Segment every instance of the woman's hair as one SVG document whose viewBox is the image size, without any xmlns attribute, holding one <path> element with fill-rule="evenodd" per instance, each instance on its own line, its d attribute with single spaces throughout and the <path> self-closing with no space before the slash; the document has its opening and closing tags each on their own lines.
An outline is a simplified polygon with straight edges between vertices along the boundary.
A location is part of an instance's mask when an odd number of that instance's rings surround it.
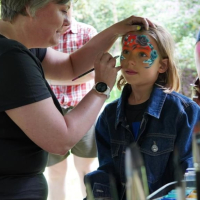
<svg viewBox="0 0 200 200">
<path fill-rule="evenodd" d="M 165 90 L 166 92 L 177 91 L 177 93 L 180 89 L 180 78 L 178 74 L 178 70 L 176 62 L 174 53 L 175 47 L 174 41 L 170 33 L 160 25 L 156 25 L 156 28 L 150 27 L 149 30 L 145 30 L 143 27 L 140 33 L 149 35 L 150 36 L 154 39 L 157 44 L 160 57 L 162 59 L 168 59 L 168 68 L 165 73 L 160 73 L 156 82 L 156 84 L 160 85 L 167 90 Z M 121 90 L 121 89 L 126 83 L 126 81 L 122 75 L 121 75 L 117 83 L 117 87 Z M 122 41 L 122 43 L 124 38 L 123 36 Z"/>
<path fill-rule="evenodd" d="M 51 2 L 55 2 L 57 4 L 65 4 L 69 2 L 71 0 L 1 0 L 1 17 L 4 21 L 8 21 L 12 22 L 16 16 L 20 14 L 25 16 L 27 15 L 26 10 L 27 5 L 30 9 L 30 12 L 32 16 L 34 16 L 36 11 Z"/>
</svg>

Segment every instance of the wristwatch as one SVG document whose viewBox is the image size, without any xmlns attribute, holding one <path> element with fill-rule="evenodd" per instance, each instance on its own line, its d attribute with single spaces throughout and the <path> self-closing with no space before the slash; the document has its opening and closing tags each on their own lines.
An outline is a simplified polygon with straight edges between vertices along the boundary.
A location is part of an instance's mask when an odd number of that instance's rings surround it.
<svg viewBox="0 0 200 200">
<path fill-rule="evenodd" d="M 107 100 L 110 96 L 110 89 L 108 85 L 107 87 L 107 84 L 103 82 L 97 82 L 94 86 L 93 88 L 97 93 L 106 95 L 107 96 Z"/>
</svg>

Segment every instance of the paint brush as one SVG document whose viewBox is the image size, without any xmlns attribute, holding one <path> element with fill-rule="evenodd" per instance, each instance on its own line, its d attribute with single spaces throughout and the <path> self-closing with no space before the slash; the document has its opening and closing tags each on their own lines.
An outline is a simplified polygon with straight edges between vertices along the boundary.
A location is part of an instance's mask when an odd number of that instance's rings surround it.
<svg viewBox="0 0 200 200">
<path fill-rule="evenodd" d="M 193 153 L 193 159 L 194 165 L 196 176 L 196 186 L 197 196 L 197 200 L 200 200 L 200 122 L 199 122 L 195 125 L 193 133 L 192 147 Z"/>
<path fill-rule="evenodd" d="M 71 80 L 74 81 L 84 76 L 93 71 L 94 71 L 94 68 L 93 68 L 88 71 L 84 73 L 73 79 Z M 116 59 L 120 56 L 116 56 L 114 58 Z"/>
<path fill-rule="evenodd" d="M 132 144 L 126 149 L 125 160 L 125 169 L 127 182 L 126 183 L 126 190 L 127 200 L 146 200 L 146 196 L 147 197 L 149 192 L 148 189 L 148 185 L 147 181 L 146 170 L 143 161 L 142 156 L 140 152 L 139 148 L 136 144 Z"/>
</svg>

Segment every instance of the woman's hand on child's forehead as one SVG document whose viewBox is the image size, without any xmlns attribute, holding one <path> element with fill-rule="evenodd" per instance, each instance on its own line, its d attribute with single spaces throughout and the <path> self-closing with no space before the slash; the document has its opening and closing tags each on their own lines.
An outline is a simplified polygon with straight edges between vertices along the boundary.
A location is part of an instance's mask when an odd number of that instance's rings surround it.
<svg viewBox="0 0 200 200">
<path fill-rule="evenodd" d="M 133 22 L 132 25 L 136 25 L 136 26 L 140 27 L 140 29 L 138 28 L 137 30 L 141 30 L 142 28 L 146 30 L 149 30 L 149 26 L 154 27 L 152 28 L 156 28 L 156 25 L 152 22 L 150 22 L 152 21 L 146 18 L 134 16 L 135 17 L 136 17 Z"/>
</svg>

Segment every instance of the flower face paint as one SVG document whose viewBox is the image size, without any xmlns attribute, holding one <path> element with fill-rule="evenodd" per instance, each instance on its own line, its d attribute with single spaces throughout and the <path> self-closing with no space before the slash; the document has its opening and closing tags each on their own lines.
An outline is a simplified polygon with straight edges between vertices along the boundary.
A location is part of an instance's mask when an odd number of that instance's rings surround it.
<svg viewBox="0 0 200 200">
<path fill-rule="evenodd" d="M 122 55 L 121 54 L 120 59 L 121 61 L 125 59 L 126 58 Z"/>
<path fill-rule="evenodd" d="M 149 55 L 149 59 L 143 61 L 143 63 L 145 63 L 149 64 L 149 66 L 144 68 L 150 68 L 154 62 L 158 55 L 157 51 L 155 50 L 153 46 L 150 42 L 150 41 L 146 35 L 128 35 L 124 38 L 123 45 L 123 51 L 124 53 L 127 49 L 127 47 L 133 51 L 140 52 L 144 54 L 145 54 Z M 126 59 L 122 54 L 120 58 L 121 61 L 125 59 Z"/>
</svg>

